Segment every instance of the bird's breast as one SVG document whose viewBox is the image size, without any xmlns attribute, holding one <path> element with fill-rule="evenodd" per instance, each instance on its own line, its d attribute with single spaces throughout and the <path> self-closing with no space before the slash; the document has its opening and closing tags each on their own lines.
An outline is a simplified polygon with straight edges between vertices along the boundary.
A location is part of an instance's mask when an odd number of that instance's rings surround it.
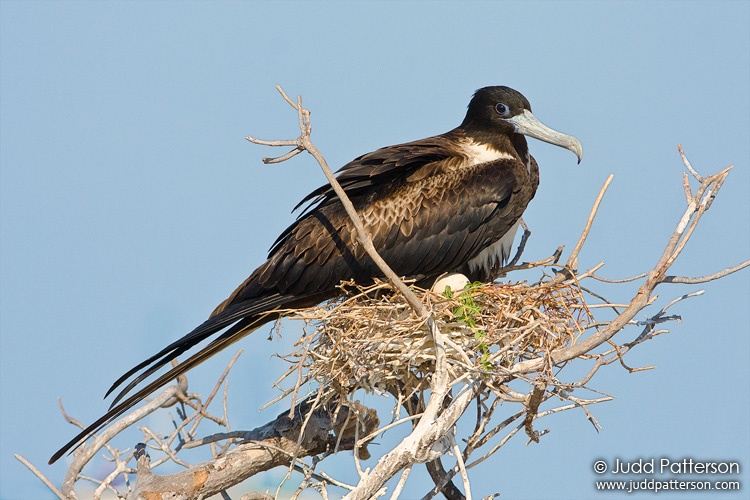
<svg viewBox="0 0 750 500">
<path fill-rule="evenodd" d="M 505 265 L 510 258 L 514 241 L 520 222 L 516 221 L 514 225 L 499 239 L 492 244 L 488 246 L 472 259 L 468 261 L 466 265 L 472 279 L 480 281 L 488 281 L 494 277 L 494 273 Z"/>
<path fill-rule="evenodd" d="M 462 152 L 465 156 L 466 160 L 462 166 L 469 167 L 485 163 L 492 162 L 503 159 L 515 159 L 512 155 L 506 152 L 500 151 L 488 144 L 480 143 L 468 139 L 459 143 Z"/>
</svg>

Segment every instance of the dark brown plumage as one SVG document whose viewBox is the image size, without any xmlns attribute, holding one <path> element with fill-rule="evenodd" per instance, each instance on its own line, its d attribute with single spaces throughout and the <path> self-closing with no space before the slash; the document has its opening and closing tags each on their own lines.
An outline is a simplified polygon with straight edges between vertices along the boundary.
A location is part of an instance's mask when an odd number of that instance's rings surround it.
<svg viewBox="0 0 750 500">
<path fill-rule="evenodd" d="M 487 281 L 507 257 L 519 219 L 535 193 L 539 180 L 537 162 L 529 155 L 525 134 L 572 150 L 581 160 L 581 144 L 574 138 L 550 130 L 537 121 L 530 112 L 530 104 L 518 91 L 505 87 L 486 87 L 475 92 L 461 126 L 443 135 L 380 149 L 355 159 L 340 170 L 337 178 L 356 208 L 377 250 L 397 274 L 428 284 L 444 272 L 461 272 L 473 280 Z M 335 296 L 339 282 L 352 279 L 365 286 L 382 274 L 358 243 L 355 229 L 330 185 L 313 190 L 300 204 L 311 204 L 276 240 L 265 263 L 258 267 L 211 315 L 202 325 L 128 371 L 113 384 L 107 395 L 131 378 L 115 399 L 109 411 L 52 456 L 50 464 L 81 443 L 87 436 L 113 420 L 157 389 L 279 315 L 276 310 L 311 306 Z M 215 334 L 220 334 L 197 353 L 126 398 L 135 387 L 177 357 Z"/>
</svg>

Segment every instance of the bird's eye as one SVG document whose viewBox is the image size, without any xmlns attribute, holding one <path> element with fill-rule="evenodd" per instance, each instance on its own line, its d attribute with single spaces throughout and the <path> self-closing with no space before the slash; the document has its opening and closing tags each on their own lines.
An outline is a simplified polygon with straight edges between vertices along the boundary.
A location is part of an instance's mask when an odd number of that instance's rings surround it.
<svg viewBox="0 0 750 500">
<path fill-rule="evenodd" d="M 507 116 L 510 114 L 510 110 L 509 106 L 503 103 L 497 103 L 495 107 L 496 111 L 502 116 Z"/>
</svg>

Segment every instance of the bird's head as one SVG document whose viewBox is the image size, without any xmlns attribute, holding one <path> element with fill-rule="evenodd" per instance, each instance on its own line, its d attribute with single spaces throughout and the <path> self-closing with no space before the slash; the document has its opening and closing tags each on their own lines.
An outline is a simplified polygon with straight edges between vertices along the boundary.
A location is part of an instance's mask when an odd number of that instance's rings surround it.
<svg viewBox="0 0 750 500">
<path fill-rule="evenodd" d="M 565 148 L 575 153 L 580 164 L 583 152 L 581 142 L 576 138 L 556 131 L 546 126 L 536 119 L 532 113 L 529 101 L 519 92 L 511 88 L 503 86 L 492 86 L 478 89 L 469 104 L 467 113 L 461 127 L 474 137 L 488 143 L 497 143 L 500 136 L 504 135 L 512 139 L 514 134 L 520 134 Z"/>
</svg>

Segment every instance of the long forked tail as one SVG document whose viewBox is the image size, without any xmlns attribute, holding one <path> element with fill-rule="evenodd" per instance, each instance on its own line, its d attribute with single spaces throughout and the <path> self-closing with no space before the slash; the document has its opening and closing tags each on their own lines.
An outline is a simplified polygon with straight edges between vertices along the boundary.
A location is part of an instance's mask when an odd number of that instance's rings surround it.
<svg viewBox="0 0 750 500">
<path fill-rule="evenodd" d="M 97 432 L 143 400 L 152 393 L 184 373 L 252 332 L 263 325 L 281 316 L 279 309 L 299 307 L 303 304 L 314 303 L 318 299 L 314 296 L 292 297 L 279 294 L 274 294 L 250 303 L 245 302 L 230 306 L 220 313 L 210 318 L 191 332 L 133 368 L 117 380 L 107 392 L 107 396 L 132 376 L 142 370 L 137 376 L 120 391 L 107 412 L 68 442 L 50 458 L 49 464 L 54 463 L 68 452 L 76 448 L 90 436 Z M 144 387 L 126 398 L 127 394 L 140 383 L 181 354 L 230 325 L 232 326 L 196 353 L 154 380 Z"/>
</svg>

